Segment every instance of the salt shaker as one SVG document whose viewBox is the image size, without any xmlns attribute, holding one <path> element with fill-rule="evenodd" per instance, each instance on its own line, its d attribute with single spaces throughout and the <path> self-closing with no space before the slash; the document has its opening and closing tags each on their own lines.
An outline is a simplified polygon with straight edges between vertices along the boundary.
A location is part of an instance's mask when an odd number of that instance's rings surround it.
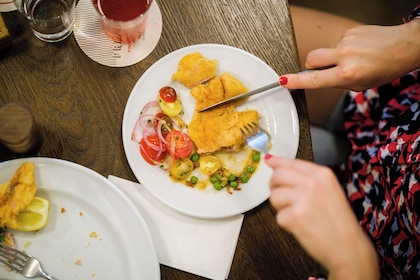
<svg viewBox="0 0 420 280">
<path fill-rule="evenodd" d="M 24 107 L 15 103 L 8 103 L 0 107 L 0 143 L 4 145 L 9 150 L 17 154 L 25 154 L 33 152 L 39 148 L 41 143 L 41 138 L 34 118 L 30 112 Z"/>
</svg>

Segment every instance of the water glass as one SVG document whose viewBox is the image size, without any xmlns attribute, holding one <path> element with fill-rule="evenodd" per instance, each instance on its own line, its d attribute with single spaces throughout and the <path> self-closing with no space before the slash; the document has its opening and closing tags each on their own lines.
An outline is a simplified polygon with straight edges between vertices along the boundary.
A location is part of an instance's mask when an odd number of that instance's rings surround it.
<svg viewBox="0 0 420 280">
<path fill-rule="evenodd" d="M 49 42 L 58 42 L 63 40 L 71 34 L 73 30 L 75 15 L 75 8 L 76 0 L 14 0 L 18 9 L 28 20 L 35 36 L 44 41 Z"/>
</svg>

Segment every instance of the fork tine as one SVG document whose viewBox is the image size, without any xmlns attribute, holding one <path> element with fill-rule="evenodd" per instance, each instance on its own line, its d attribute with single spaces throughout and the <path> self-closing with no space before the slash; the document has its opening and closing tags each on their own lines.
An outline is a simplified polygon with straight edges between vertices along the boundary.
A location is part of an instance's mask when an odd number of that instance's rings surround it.
<svg viewBox="0 0 420 280">
<path fill-rule="evenodd" d="M 242 133 L 245 137 L 250 137 L 254 135 L 258 132 L 258 125 L 254 122 L 250 123 L 245 124 L 241 129 L 240 127 L 240 129 Z"/>
<path fill-rule="evenodd" d="M 241 132 L 244 136 L 245 137 L 249 137 L 251 136 L 247 126 L 246 125 L 240 128 Z"/>
<path fill-rule="evenodd" d="M 23 265 L 25 264 L 28 258 L 21 252 L 20 251 L 0 243 L 0 262 L 4 263 L 4 264 L 13 269 L 18 271 L 22 270 Z"/>
<path fill-rule="evenodd" d="M 242 134 L 245 138 L 247 145 L 253 149 L 257 150 L 264 153 L 267 153 L 269 141 L 270 138 L 266 131 L 261 128 L 257 123 L 253 122 L 246 124 L 241 129 Z"/>
<path fill-rule="evenodd" d="M 249 125 L 249 126 L 252 130 L 253 131 L 253 135 L 257 134 L 260 130 L 260 128 L 258 124 L 254 122 L 251 122 Z"/>
<path fill-rule="evenodd" d="M 20 273 L 27 278 L 40 277 L 51 280 L 59 280 L 52 276 L 43 270 L 42 266 L 39 260 L 23 252 L 0 243 L 0 262 L 3 263 L 10 268 Z"/>
</svg>

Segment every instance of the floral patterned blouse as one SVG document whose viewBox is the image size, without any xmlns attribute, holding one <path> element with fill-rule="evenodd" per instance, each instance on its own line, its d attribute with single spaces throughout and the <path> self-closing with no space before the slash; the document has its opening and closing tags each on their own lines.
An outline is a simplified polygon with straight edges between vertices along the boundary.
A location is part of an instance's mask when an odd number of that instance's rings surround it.
<svg viewBox="0 0 420 280">
<path fill-rule="evenodd" d="M 350 202 L 361 225 L 369 235 L 374 245 L 377 249 L 382 279 L 420 279 L 420 68 L 386 85 L 360 92 L 349 92 L 346 98 L 344 117 L 347 136 L 352 145 L 352 151 L 349 156 L 343 172 L 340 176 L 347 192 Z M 420 4 L 408 19 L 409 20 L 419 16 Z"/>
</svg>

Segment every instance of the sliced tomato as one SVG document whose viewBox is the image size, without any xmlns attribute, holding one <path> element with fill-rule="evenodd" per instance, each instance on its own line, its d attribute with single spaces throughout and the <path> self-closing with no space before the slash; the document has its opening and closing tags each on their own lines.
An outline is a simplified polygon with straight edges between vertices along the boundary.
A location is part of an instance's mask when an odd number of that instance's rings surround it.
<svg viewBox="0 0 420 280">
<path fill-rule="evenodd" d="M 139 149 L 142 156 L 146 161 L 147 162 L 152 165 L 156 165 L 164 160 L 167 154 L 167 153 L 164 146 L 162 142 L 160 141 L 158 136 L 154 134 L 152 134 L 147 136 L 147 140 L 143 137 L 140 141 L 140 145 Z"/>
<path fill-rule="evenodd" d="M 173 123 L 171 118 L 167 115 L 161 112 L 157 113 L 154 119 L 154 128 L 157 133 L 158 131 L 159 120 L 160 121 L 164 121 L 164 122 L 160 128 L 163 136 L 164 138 L 169 132 L 169 131 L 173 129 Z"/>
<path fill-rule="evenodd" d="M 177 94 L 174 88 L 173 88 L 169 86 L 164 86 L 166 87 L 162 87 L 159 91 L 160 98 L 167 103 L 172 103 L 176 101 L 177 99 Z"/>
<path fill-rule="evenodd" d="M 175 159 L 188 157 L 192 152 L 193 148 L 193 143 L 189 136 L 181 131 L 176 130 L 172 130 L 166 135 L 165 139 L 167 143 L 166 144 L 166 149 L 169 155 Z"/>
</svg>

